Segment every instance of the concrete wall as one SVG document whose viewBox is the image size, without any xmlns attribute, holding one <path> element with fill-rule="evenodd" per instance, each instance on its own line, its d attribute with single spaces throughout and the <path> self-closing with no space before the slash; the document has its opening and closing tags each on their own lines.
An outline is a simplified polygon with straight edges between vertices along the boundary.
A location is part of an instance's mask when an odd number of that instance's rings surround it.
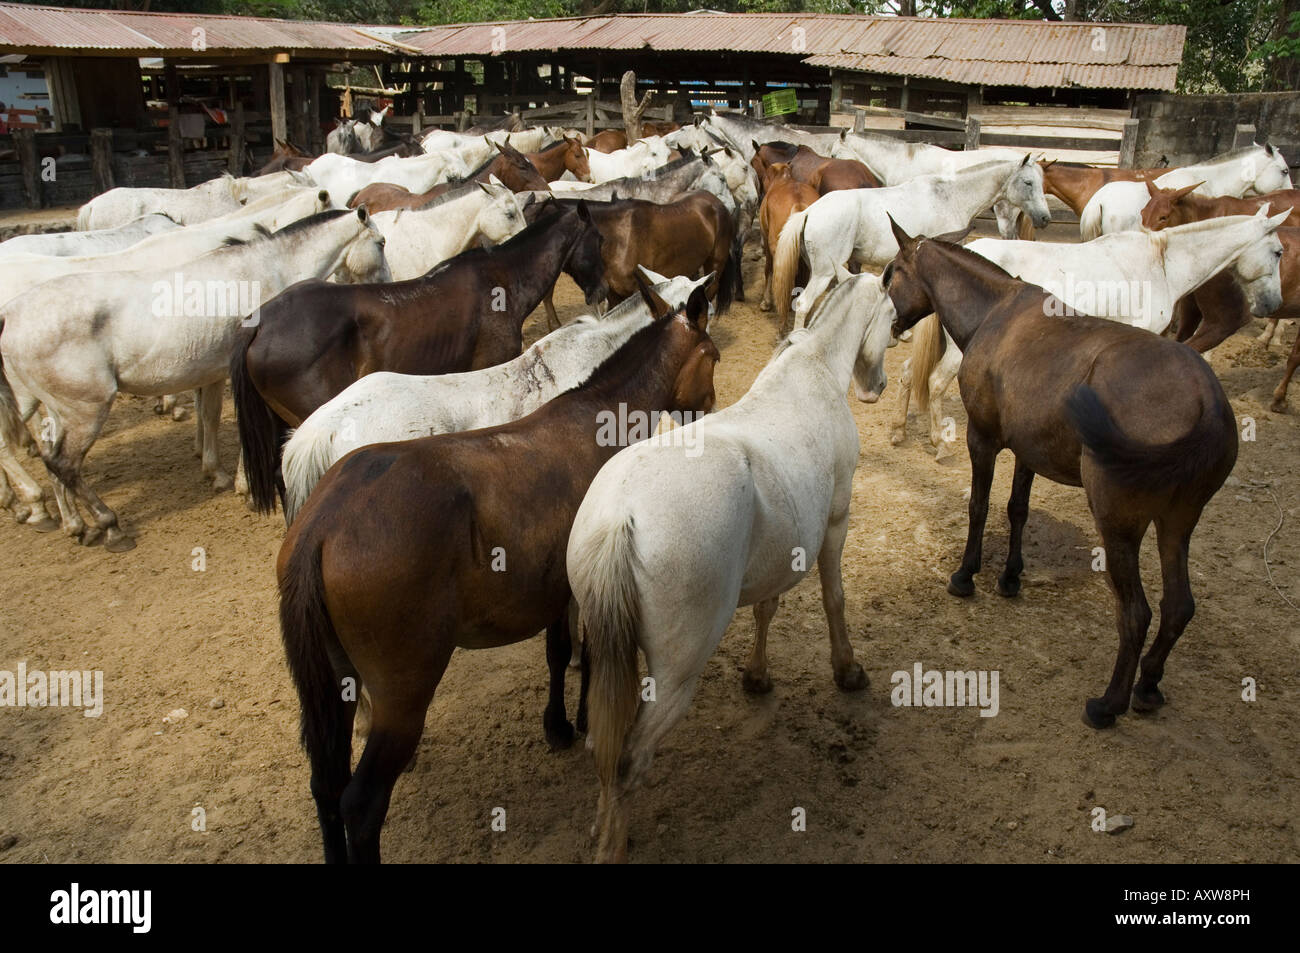
<svg viewBox="0 0 1300 953">
<path fill-rule="evenodd" d="M 1280 148 L 1294 170 L 1300 165 L 1300 91 L 1228 95 L 1195 95 L 1153 94 L 1138 97 L 1132 114 L 1141 121 L 1138 133 L 1136 163 L 1139 168 L 1156 165 L 1162 155 L 1174 166 L 1202 161 L 1232 148 L 1236 125 L 1251 124 L 1256 126 L 1256 142 L 1268 141 Z"/>
</svg>

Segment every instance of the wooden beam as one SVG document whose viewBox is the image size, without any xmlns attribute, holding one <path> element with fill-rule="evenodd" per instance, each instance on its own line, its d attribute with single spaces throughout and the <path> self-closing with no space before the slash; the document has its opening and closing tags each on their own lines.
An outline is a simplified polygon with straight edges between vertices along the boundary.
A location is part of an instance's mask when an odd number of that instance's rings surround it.
<svg viewBox="0 0 1300 953">
<path fill-rule="evenodd" d="M 39 160 L 35 140 L 35 131 L 30 129 L 13 129 L 12 135 L 22 174 L 23 185 L 28 207 L 39 208 L 44 204 L 43 190 L 40 177 Z"/>
<path fill-rule="evenodd" d="M 245 144 L 245 115 L 242 101 L 236 99 L 233 109 L 230 123 L 229 150 L 227 165 L 228 171 L 235 176 L 241 176 L 243 172 L 243 163 Z"/>
<path fill-rule="evenodd" d="M 268 88 L 273 138 L 284 140 L 288 138 L 284 82 L 284 73 L 282 65 L 277 62 L 271 62 L 267 64 L 268 74 Z"/>
<path fill-rule="evenodd" d="M 1124 121 L 1123 131 L 1119 146 L 1118 167 L 1124 169 L 1130 169 L 1136 167 L 1136 156 L 1137 140 L 1140 127 L 1140 120 L 1136 118 L 1129 118 Z"/>
<path fill-rule="evenodd" d="M 306 73 L 303 67 L 298 66 L 293 68 L 291 72 L 292 81 L 290 95 L 291 112 L 290 141 L 304 147 L 307 140 L 307 113 L 308 99 L 306 87 Z"/>
<path fill-rule="evenodd" d="M 186 188 L 184 169 L 184 151 L 180 128 L 179 113 L 179 106 L 173 103 L 169 106 L 168 143 L 168 163 L 170 187 L 178 189 Z"/>
<path fill-rule="evenodd" d="M 964 151 L 971 151 L 978 150 L 981 144 L 980 123 L 978 119 L 973 116 L 968 116 L 965 121 L 965 126 Z"/>
<path fill-rule="evenodd" d="M 115 186 L 112 164 L 112 148 L 113 130 L 109 128 L 96 128 L 91 130 L 90 144 L 93 194 L 97 195 L 110 190 Z"/>
</svg>

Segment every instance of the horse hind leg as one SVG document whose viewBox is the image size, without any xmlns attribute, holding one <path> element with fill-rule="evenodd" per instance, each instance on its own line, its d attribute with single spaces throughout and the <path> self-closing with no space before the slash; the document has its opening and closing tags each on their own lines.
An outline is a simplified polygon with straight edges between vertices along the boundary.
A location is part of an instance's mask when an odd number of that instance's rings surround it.
<svg viewBox="0 0 1300 953">
<path fill-rule="evenodd" d="M 116 513 L 105 504 L 85 479 L 83 469 L 85 456 L 101 431 L 112 405 L 111 399 L 94 409 L 87 405 L 85 412 L 79 414 L 68 407 L 57 412 L 47 403 L 47 407 L 56 417 L 60 431 L 51 446 L 43 448 L 42 457 L 51 475 L 64 521 L 64 528 L 71 535 L 77 535 L 83 545 L 92 545 L 102 537 L 106 551 L 118 553 L 134 549 L 135 541 L 121 529 Z M 68 490 L 89 510 L 95 525 L 93 529 L 85 527 L 67 495 Z"/>
<path fill-rule="evenodd" d="M 943 412 L 943 398 L 960 369 L 961 355 L 952 341 L 948 341 L 948 345 L 939 363 L 932 372 L 930 378 L 930 398 L 929 403 L 931 444 L 937 448 L 936 461 L 943 461 L 955 453 L 954 441 L 945 437 L 944 432 L 946 428 Z"/>
<path fill-rule="evenodd" d="M 202 471 L 204 478 L 211 481 L 214 490 L 220 491 L 230 488 L 233 482 L 231 478 L 220 466 L 218 436 L 225 383 L 223 379 L 203 386 L 196 392 L 197 428 L 201 439 Z"/>
<path fill-rule="evenodd" d="M 543 726 L 547 741 L 553 751 L 568 749 L 572 745 L 575 734 L 574 725 L 568 721 L 564 695 L 566 669 L 571 661 L 573 649 L 568 618 L 568 607 L 561 617 L 547 627 L 546 642 L 546 656 L 549 674 L 549 696 L 543 719 Z"/>
<path fill-rule="evenodd" d="M 1010 526 L 1009 550 L 1005 568 L 997 583 L 998 592 L 1005 597 L 1015 597 L 1021 589 L 1020 576 L 1023 570 L 1022 545 L 1024 528 L 1027 521 L 1030 494 L 1035 472 L 1016 458 L 1011 493 L 1008 503 L 1007 510 Z"/>
<path fill-rule="evenodd" d="M 41 487 L 20 463 L 13 448 L 0 435 L 0 483 L 3 487 L 1 507 L 12 507 L 16 521 L 40 532 L 49 532 L 59 528 L 59 522 L 53 519 L 47 509 Z"/>
<path fill-rule="evenodd" d="M 848 638 L 844 610 L 844 595 L 842 582 L 841 559 L 848 528 L 848 515 L 847 511 L 829 522 L 818 560 L 823 605 L 828 624 L 833 676 L 836 685 L 843 691 L 858 691 L 867 687 L 868 679 L 864 669 L 855 659 L 851 643 Z"/>
<path fill-rule="evenodd" d="M 1142 647 L 1145 641 L 1152 614 L 1140 579 L 1139 554 L 1142 539 L 1150 522 L 1150 517 L 1125 512 L 1124 499 L 1106 500 L 1109 493 L 1105 487 L 1089 486 L 1090 481 L 1085 474 L 1085 484 L 1102 538 L 1106 565 L 1115 601 L 1115 613 L 1119 642 L 1115 666 L 1109 686 L 1101 698 L 1088 698 L 1085 706 L 1084 721 L 1094 728 L 1111 727 L 1117 716 L 1127 711 Z"/>
<path fill-rule="evenodd" d="M 906 428 L 910 403 L 912 373 L 911 364 L 911 358 L 906 358 L 901 369 L 898 391 L 897 409 L 891 425 L 890 444 L 897 447 L 902 444 L 906 438 Z"/>
<path fill-rule="evenodd" d="M 358 765 L 339 800 L 339 810 L 347 835 L 347 856 L 350 863 L 380 863 L 380 832 L 388 810 L 393 788 L 416 752 L 422 732 L 427 703 L 421 705 L 416 701 L 395 704 L 385 697 L 374 697 L 371 729 Z"/>
<path fill-rule="evenodd" d="M 1200 516 L 1199 506 L 1190 519 L 1176 519 L 1165 516 L 1156 520 L 1157 539 L 1161 563 L 1163 592 L 1160 607 L 1160 626 L 1152 645 L 1141 661 L 1139 678 L 1132 697 L 1132 708 L 1140 713 L 1152 711 L 1164 704 L 1165 699 L 1158 686 L 1169 654 L 1194 615 L 1195 605 L 1190 586 L 1188 567 L 1188 552 L 1191 534 Z"/>
<path fill-rule="evenodd" d="M 764 694 L 770 692 L 772 687 L 766 651 L 766 642 L 771 621 L 779 607 L 780 600 L 778 596 L 757 602 L 752 606 L 755 622 L 755 638 L 750 655 L 742 676 L 742 686 L 745 691 L 752 694 Z"/>
<path fill-rule="evenodd" d="M 1300 334 L 1298 334 L 1287 363 L 1282 378 L 1274 392 L 1270 410 L 1276 413 L 1285 413 L 1287 408 L 1287 393 L 1290 381 L 1300 363 Z"/>
</svg>

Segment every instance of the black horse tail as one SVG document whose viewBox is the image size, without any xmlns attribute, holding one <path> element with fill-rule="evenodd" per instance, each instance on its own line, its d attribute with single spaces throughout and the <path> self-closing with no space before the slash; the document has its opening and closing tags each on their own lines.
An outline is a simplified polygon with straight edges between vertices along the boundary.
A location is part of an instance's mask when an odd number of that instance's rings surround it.
<svg viewBox="0 0 1300 953">
<path fill-rule="evenodd" d="M 1106 473 L 1122 485 L 1141 490 L 1159 490 L 1194 481 L 1219 468 L 1225 456 L 1225 446 L 1230 444 L 1235 458 L 1236 438 L 1235 427 L 1229 419 L 1213 422 L 1207 416 L 1184 435 L 1166 444 L 1152 445 L 1135 441 L 1120 429 L 1094 389 L 1081 383 L 1066 401 L 1067 413 L 1083 444 Z"/>
<path fill-rule="evenodd" d="M 252 381 L 247 366 L 248 352 L 256 336 L 256 328 L 242 330 L 234 348 L 230 364 L 230 378 L 245 472 L 252 500 L 257 511 L 268 515 L 275 511 L 277 494 L 282 498 L 283 486 L 280 470 L 280 450 L 287 436 L 288 427 L 269 406 Z"/>
<path fill-rule="evenodd" d="M 746 236 L 740 227 L 739 220 L 740 214 L 738 209 L 736 218 L 733 222 L 734 231 L 729 260 L 728 267 L 733 270 L 734 278 L 734 300 L 743 302 L 745 298 L 744 293 L 743 260 L 744 245 Z"/>
<path fill-rule="evenodd" d="M 720 316 L 728 312 L 735 296 L 740 280 L 739 276 L 741 260 L 736 250 L 736 241 L 734 237 L 728 248 L 728 253 L 720 275 L 719 274 L 715 302 L 715 315 Z"/>
<path fill-rule="evenodd" d="M 279 577 L 281 633 L 288 666 L 299 697 L 301 743 L 311 763 L 313 791 L 328 778 L 346 778 L 350 764 L 351 716 L 344 698 L 344 687 L 330 657 L 345 657 L 325 603 L 321 564 L 321 543 L 304 532 L 299 537 Z M 340 856 L 347 850 L 344 843 L 330 843 L 327 835 L 326 860 Z M 360 684 L 351 687 L 359 694 Z"/>
</svg>

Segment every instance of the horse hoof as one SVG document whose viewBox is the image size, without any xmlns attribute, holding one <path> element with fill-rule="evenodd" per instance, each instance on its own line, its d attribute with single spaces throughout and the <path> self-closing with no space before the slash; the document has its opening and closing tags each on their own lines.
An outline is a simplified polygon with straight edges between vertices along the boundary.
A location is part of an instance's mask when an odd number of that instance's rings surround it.
<svg viewBox="0 0 1300 953">
<path fill-rule="evenodd" d="M 136 547 L 135 539 L 120 532 L 116 534 L 110 533 L 104 545 L 106 551 L 114 553 L 123 553 L 131 550 Z"/>
<path fill-rule="evenodd" d="M 575 722 L 576 731 L 580 734 L 586 735 L 588 732 L 588 721 L 586 711 L 584 710 L 577 715 Z"/>
<path fill-rule="evenodd" d="M 907 342 L 912 340 L 913 332 L 911 329 L 909 329 L 902 332 L 899 336 L 899 340 Z"/>
<path fill-rule="evenodd" d="M 770 312 L 773 310 L 773 306 L 771 302 L 764 301 L 759 304 L 759 310 L 763 312 Z"/>
<path fill-rule="evenodd" d="M 868 685 L 868 677 L 860 664 L 854 663 L 850 668 L 834 674 L 835 684 L 843 691 L 859 691 L 865 689 Z"/>
<path fill-rule="evenodd" d="M 1095 729 L 1102 729 L 1111 727 L 1115 724 L 1116 716 L 1105 711 L 1104 701 L 1099 698 L 1087 699 L 1083 718 L 1084 722 Z"/>
<path fill-rule="evenodd" d="M 39 533 L 48 533 L 60 529 L 61 523 L 48 515 L 39 520 L 25 524 L 34 530 Z"/>
<path fill-rule="evenodd" d="M 903 430 L 892 431 L 890 435 L 889 441 L 892 446 L 898 446 L 902 444 L 907 436 Z"/>
<path fill-rule="evenodd" d="M 1153 712 L 1165 704 L 1165 698 L 1157 687 L 1146 692 L 1139 687 L 1134 690 L 1130 707 L 1136 712 L 1145 713 Z"/>
<path fill-rule="evenodd" d="M 765 672 L 760 675 L 755 675 L 747 670 L 742 673 L 742 686 L 745 691 L 750 694 L 760 695 L 769 693 L 772 689 L 772 682 L 769 674 Z"/>
<path fill-rule="evenodd" d="M 997 583 L 997 590 L 1003 597 L 1012 598 L 1018 596 L 1021 588 L 1021 583 L 1019 578 L 1011 578 L 1004 575 L 999 575 Z"/>
<path fill-rule="evenodd" d="M 548 743 L 552 751 L 566 750 L 571 747 L 576 735 L 573 724 L 564 719 L 558 726 L 546 726 L 546 735 Z"/>
<path fill-rule="evenodd" d="M 412 773 L 417 765 L 418 755 L 418 750 L 412 754 L 412 755 L 403 770 L 403 773 Z"/>
<path fill-rule="evenodd" d="M 1287 413 L 1287 405 L 1285 400 L 1274 400 L 1270 406 L 1270 410 L 1275 413 Z"/>
<path fill-rule="evenodd" d="M 232 488 L 234 481 L 229 475 L 223 472 L 217 472 L 212 478 L 212 486 L 214 491 L 222 492 Z"/>
<path fill-rule="evenodd" d="M 962 576 L 960 572 L 953 574 L 947 586 L 948 593 L 954 596 L 965 598 L 973 596 L 975 592 L 975 586 L 972 578 Z"/>
<path fill-rule="evenodd" d="M 188 416 L 188 410 L 182 406 L 177 406 L 172 409 L 171 414 L 173 421 L 178 422 L 184 421 Z"/>
</svg>

